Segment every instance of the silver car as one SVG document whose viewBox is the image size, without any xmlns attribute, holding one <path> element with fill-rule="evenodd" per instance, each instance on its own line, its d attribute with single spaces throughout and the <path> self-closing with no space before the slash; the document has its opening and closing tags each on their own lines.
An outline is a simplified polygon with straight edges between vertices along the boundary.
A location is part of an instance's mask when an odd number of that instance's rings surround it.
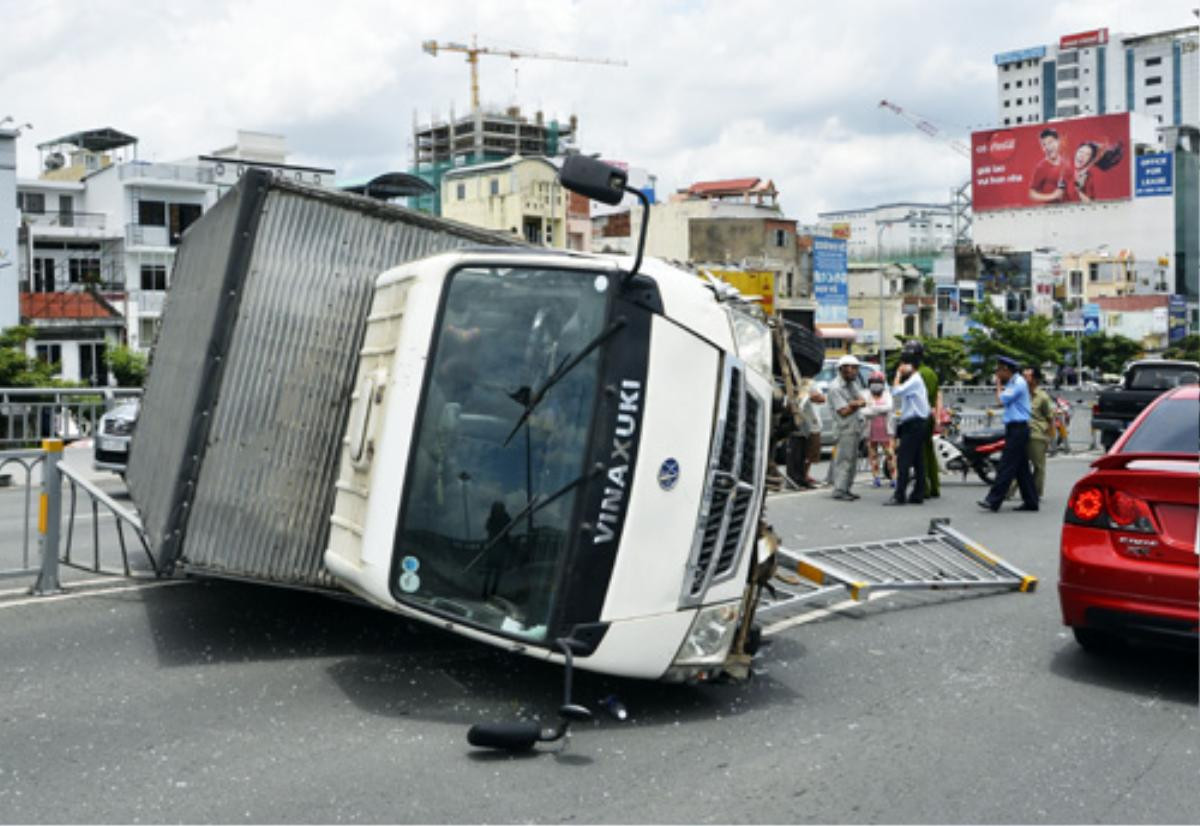
<svg viewBox="0 0 1200 826">
<path fill-rule="evenodd" d="M 94 452 L 93 464 L 96 469 L 107 470 L 122 474 L 126 469 L 131 438 L 140 408 L 140 400 L 130 399 L 122 402 L 102 416 L 93 440 Z"/>
</svg>

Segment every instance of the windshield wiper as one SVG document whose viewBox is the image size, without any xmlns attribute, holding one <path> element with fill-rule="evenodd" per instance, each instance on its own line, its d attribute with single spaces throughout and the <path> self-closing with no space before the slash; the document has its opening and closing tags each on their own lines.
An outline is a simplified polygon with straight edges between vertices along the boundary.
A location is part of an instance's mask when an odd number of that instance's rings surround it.
<svg viewBox="0 0 1200 826">
<path fill-rule="evenodd" d="M 626 319 L 620 317 L 598 334 L 575 356 L 568 355 L 537 389 L 532 391 L 527 385 L 508 395 L 515 401 L 524 405 L 524 410 L 503 443 L 505 447 L 525 423 L 552 387 L 561 380 L 593 351 L 626 325 Z"/>
<path fill-rule="evenodd" d="M 488 541 L 474 558 L 465 566 L 464 570 L 468 570 L 509 534 L 514 527 L 523 519 L 530 518 L 537 512 L 554 502 L 586 480 L 601 472 L 603 468 L 594 468 L 585 472 L 566 484 L 544 499 L 535 496 L 494 535 Z"/>
</svg>

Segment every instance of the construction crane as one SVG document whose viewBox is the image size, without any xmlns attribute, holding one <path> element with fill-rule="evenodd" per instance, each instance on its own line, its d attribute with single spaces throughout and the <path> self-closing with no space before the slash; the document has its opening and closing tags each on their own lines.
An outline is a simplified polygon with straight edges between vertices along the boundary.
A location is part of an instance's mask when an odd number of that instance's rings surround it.
<svg viewBox="0 0 1200 826">
<path fill-rule="evenodd" d="M 471 101 L 472 111 L 478 111 L 480 107 L 478 65 L 479 55 L 493 55 L 514 59 L 523 58 L 622 66 L 626 66 L 627 62 L 600 58 L 588 58 L 561 54 L 510 49 L 479 47 L 473 35 L 470 46 L 458 43 L 442 43 L 432 40 L 422 42 L 422 50 L 435 57 L 440 51 L 464 53 L 470 67 L 471 81 Z"/>
<path fill-rule="evenodd" d="M 935 139 L 943 141 L 949 145 L 954 151 L 965 157 L 970 158 L 971 154 L 970 148 L 960 141 L 945 135 L 939 128 L 928 120 L 906 110 L 895 103 L 885 99 L 880 101 L 879 106 L 888 109 L 907 120 L 918 130 Z"/>
<path fill-rule="evenodd" d="M 945 143 L 950 149 L 969 160 L 972 154 L 970 148 L 961 141 L 946 135 L 940 128 L 928 120 L 906 110 L 897 104 L 886 99 L 880 101 L 879 107 L 888 109 L 908 121 L 919 131 L 934 139 Z M 966 183 L 951 189 L 950 207 L 954 222 L 954 233 L 956 242 L 970 242 L 970 229 L 973 222 L 972 211 L 972 201 L 970 191 L 971 183 L 969 178 Z"/>
</svg>

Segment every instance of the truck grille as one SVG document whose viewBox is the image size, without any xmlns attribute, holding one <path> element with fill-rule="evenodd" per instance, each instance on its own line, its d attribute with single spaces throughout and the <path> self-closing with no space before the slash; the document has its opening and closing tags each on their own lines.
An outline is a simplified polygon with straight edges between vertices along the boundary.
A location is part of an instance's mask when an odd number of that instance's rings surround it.
<svg viewBox="0 0 1200 826">
<path fill-rule="evenodd" d="M 762 461 L 761 441 L 764 407 L 760 400 L 746 385 L 742 362 L 731 358 L 725 363 L 720 402 L 701 510 L 683 589 L 682 604 L 693 604 L 700 601 L 712 583 L 728 577 L 734 572 L 748 532 L 755 529 L 756 481 L 761 473 Z"/>
</svg>

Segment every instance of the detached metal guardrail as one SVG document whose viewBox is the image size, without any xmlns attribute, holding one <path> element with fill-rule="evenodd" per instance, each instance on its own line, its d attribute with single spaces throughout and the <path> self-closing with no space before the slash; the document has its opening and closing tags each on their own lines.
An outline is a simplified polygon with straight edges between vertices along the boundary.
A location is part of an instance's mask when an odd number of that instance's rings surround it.
<svg viewBox="0 0 1200 826">
<path fill-rule="evenodd" d="M 0 388 L 0 448 L 33 448 L 46 439 L 59 439 L 69 441 L 90 436 L 100 417 L 115 405 L 127 399 L 141 398 L 142 388 Z"/>
<path fill-rule="evenodd" d="M 63 440 L 47 439 L 40 450 L 8 451 L 0 453 L 0 468 L 15 461 L 27 469 L 24 502 L 23 546 L 20 552 L 21 560 L 16 568 L 0 571 L 0 578 L 37 575 L 29 592 L 35 595 L 47 595 L 62 592 L 60 569 L 66 567 L 98 574 L 110 574 L 128 577 L 159 577 L 160 569 L 148 542 L 139 516 L 133 509 L 119 503 L 93 483 L 62 463 Z M 40 463 L 42 472 L 37 510 L 38 564 L 33 564 L 30 541 L 33 468 Z M 102 517 L 112 517 L 118 558 L 104 551 L 100 525 Z M 148 563 L 148 568 L 135 568 L 130 561 L 131 548 L 136 540 Z M 90 517 L 90 549 L 83 537 L 82 523 Z M 63 507 L 63 489 L 69 492 L 68 507 Z"/>
</svg>

